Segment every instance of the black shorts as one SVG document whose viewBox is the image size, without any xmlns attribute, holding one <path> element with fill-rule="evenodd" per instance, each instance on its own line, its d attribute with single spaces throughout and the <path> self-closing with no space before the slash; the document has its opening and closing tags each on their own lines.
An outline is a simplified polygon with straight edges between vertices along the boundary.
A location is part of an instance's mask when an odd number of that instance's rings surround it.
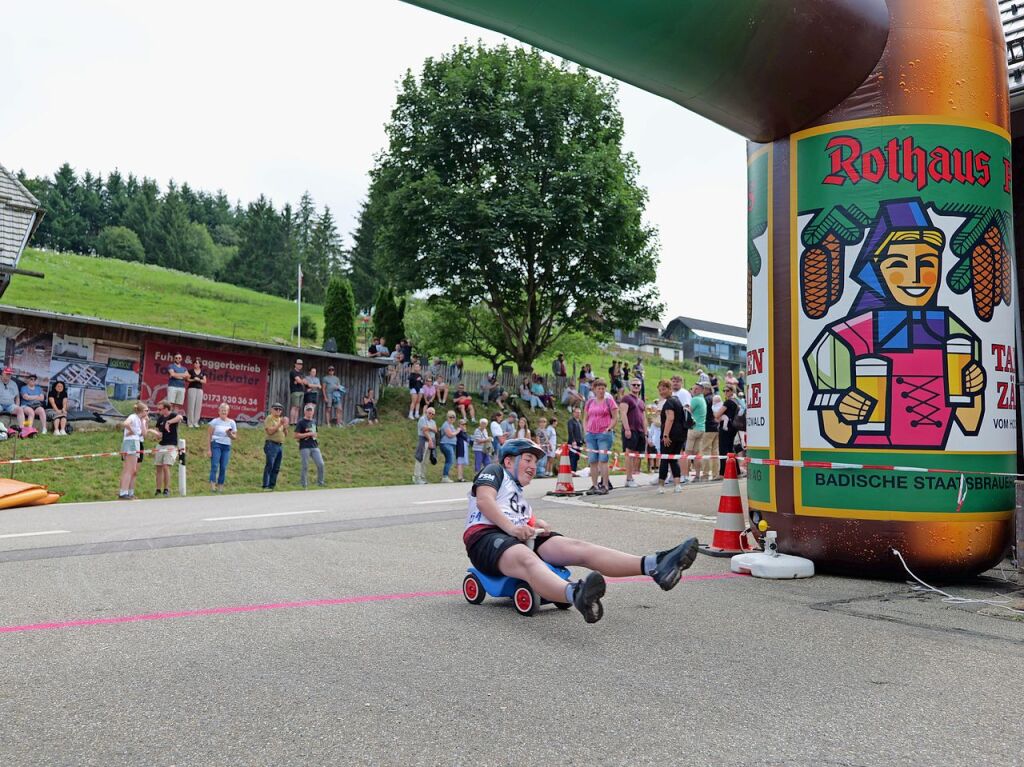
<svg viewBox="0 0 1024 767">
<path fill-rule="evenodd" d="M 635 431 L 631 431 L 631 437 L 627 438 L 623 430 L 622 436 L 623 450 L 638 452 L 644 452 L 646 448 L 646 433 Z"/>
<path fill-rule="evenodd" d="M 488 531 L 479 536 L 474 543 L 467 547 L 467 553 L 472 564 L 481 572 L 487 575 L 498 577 L 503 576 L 498 567 L 498 561 L 503 553 L 516 544 L 527 545 L 517 538 L 511 536 L 496 528 L 494 531 Z M 541 546 L 551 538 L 560 536 L 560 533 L 553 532 L 548 535 L 538 536 L 535 540 L 534 552 L 539 552 Z"/>
</svg>

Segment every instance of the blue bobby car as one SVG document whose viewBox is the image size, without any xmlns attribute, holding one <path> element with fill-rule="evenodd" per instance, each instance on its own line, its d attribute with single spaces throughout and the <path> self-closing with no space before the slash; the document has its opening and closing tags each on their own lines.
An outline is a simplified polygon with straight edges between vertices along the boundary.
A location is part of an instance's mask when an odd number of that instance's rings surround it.
<svg viewBox="0 0 1024 767">
<path fill-rule="evenodd" d="M 496 598 L 511 598 L 515 608 L 520 615 L 531 616 L 539 605 L 548 604 L 548 600 L 538 598 L 531 587 L 525 581 L 505 576 L 496 577 L 487 575 L 470 566 L 463 581 L 463 595 L 470 604 L 480 604 L 487 595 Z M 564 580 L 569 581 L 570 572 L 567 568 L 555 566 L 545 563 L 551 571 Z M 571 605 L 559 602 L 554 602 L 559 609 L 568 609 Z"/>
</svg>

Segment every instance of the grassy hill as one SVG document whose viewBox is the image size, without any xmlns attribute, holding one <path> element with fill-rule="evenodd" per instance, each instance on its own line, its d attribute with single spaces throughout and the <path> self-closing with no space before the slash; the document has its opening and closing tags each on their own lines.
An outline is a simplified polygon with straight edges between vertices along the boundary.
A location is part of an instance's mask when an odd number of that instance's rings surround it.
<svg viewBox="0 0 1024 767">
<path fill-rule="evenodd" d="M 111 320 L 146 324 L 258 341 L 290 341 L 297 314 L 295 302 L 204 278 L 155 266 L 70 254 L 61 254 L 27 249 L 20 263 L 20 268 L 44 272 L 45 280 L 16 275 L 1 301 L 14 306 L 92 316 Z M 321 305 L 303 304 L 303 314 L 314 318 L 321 333 L 323 324 L 323 310 Z"/>
</svg>

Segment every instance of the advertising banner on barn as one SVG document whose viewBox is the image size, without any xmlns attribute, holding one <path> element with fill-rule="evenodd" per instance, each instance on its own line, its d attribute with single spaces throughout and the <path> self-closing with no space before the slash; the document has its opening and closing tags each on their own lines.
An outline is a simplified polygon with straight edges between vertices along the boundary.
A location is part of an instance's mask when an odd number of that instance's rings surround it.
<svg viewBox="0 0 1024 767">
<path fill-rule="evenodd" d="M 232 419 L 256 421 L 265 414 L 268 382 L 269 360 L 264 357 L 228 352 L 207 350 L 159 342 L 146 342 L 143 365 L 142 399 L 154 406 L 166 397 L 169 378 L 168 370 L 176 354 L 182 354 L 184 367 L 191 369 L 195 361 L 199 360 L 206 378 L 201 418 L 216 418 L 218 405 L 224 401 L 230 406 Z"/>
</svg>

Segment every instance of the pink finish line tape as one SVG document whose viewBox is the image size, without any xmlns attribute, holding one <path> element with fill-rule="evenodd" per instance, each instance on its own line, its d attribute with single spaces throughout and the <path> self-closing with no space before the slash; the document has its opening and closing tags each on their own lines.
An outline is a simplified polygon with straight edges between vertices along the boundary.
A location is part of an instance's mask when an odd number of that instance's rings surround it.
<svg viewBox="0 0 1024 767">
<path fill-rule="evenodd" d="M 316 607 L 428 598 L 459 596 L 462 590 L 451 590 L 356 596 L 342 598 L 209 608 L 183 611 L 150 613 L 146 614 L 9 626 L 0 626 L 0 633 L 22 633 L 140 622 L 244 613 L 274 610 Z M 718 580 L 746 576 L 730 573 L 724 574 L 683 576 L 680 580 L 689 581 Z M 629 582 L 650 581 L 644 576 L 627 578 L 613 578 L 608 580 L 616 582 Z"/>
</svg>

